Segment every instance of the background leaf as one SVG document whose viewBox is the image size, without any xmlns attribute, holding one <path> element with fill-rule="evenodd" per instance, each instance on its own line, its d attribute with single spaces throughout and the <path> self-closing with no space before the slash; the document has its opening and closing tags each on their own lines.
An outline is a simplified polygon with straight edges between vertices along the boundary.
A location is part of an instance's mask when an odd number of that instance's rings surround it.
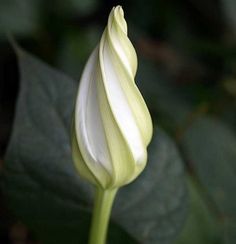
<svg viewBox="0 0 236 244">
<path fill-rule="evenodd" d="M 232 243 L 236 242 L 235 236 L 236 210 L 236 197 L 235 193 L 236 185 L 235 181 L 236 173 L 236 139 L 234 131 L 226 125 L 218 120 L 210 117 L 203 117 L 196 120 L 183 136 L 182 145 L 187 157 L 194 168 L 201 183 L 207 191 L 215 206 L 215 210 L 218 214 L 219 221 L 221 221 L 222 227 L 225 234 L 225 243 Z"/>
<path fill-rule="evenodd" d="M 77 87 L 74 81 L 21 50 L 17 49 L 21 74 L 21 86 L 17 106 L 13 131 L 6 155 L 6 164 L 4 170 L 4 189 L 11 207 L 20 218 L 36 232 L 44 243 L 86 243 L 92 203 L 93 189 L 77 175 L 71 160 L 70 137 L 70 123 Z M 180 230 L 186 214 L 187 196 L 181 159 L 173 142 L 161 129 L 157 129 L 152 143 L 149 149 L 149 161 L 147 167 L 143 173 L 134 183 L 122 188 L 118 194 L 115 204 L 112 219 L 112 223 L 109 233 L 109 243 L 120 243 L 120 239 L 126 243 L 170 243 Z"/>
<path fill-rule="evenodd" d="M 184 228 L 177 240 L 176 244 L 200 244 L 198 243 L 205 244 L 215 244 L 222 243 L 221 236 L 220 224 L 217 219 L 215 215 L 211 210 L 207 204 L 205 199 L 203 197 L 203 193 L 201 188 L 194 180 L 189 177 L 188 184 L 191 199 L 190 206 L 189 214 Z"/>
</svg>

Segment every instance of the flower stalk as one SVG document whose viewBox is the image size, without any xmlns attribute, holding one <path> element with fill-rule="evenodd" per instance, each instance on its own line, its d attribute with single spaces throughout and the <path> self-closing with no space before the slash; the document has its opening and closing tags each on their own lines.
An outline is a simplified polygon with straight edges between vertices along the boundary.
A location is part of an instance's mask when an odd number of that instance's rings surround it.
<svg viewBox="0 0 236 244">
<path fill-rule="evenodd" d="M 89 244 L 105 244 L 110 216 L 113 203 L 115 197 L 118 189 L 117 188 L 111 189 L 107 189 L 105 190 L 100 187 L 97 187 L 95 200 L 93 212 L 92 223 L 90 231 Z"/>
</svg>

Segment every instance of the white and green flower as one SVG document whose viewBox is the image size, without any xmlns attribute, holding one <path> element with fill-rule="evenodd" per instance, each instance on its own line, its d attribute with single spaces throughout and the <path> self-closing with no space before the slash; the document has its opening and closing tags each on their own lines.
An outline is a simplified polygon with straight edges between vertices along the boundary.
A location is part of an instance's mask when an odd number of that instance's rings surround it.
<svg viewBox="0 0 236 244">
<path fill-rule="evenodd" d="M 106 27 L 99 43 L 90 56 L 84 69 L 81 79 L 76 102 L 73 121 L 72 144 L 73 160 L 80 175 L 93 183 L 98 185 L 105 189 L 118 187 L 127 184 L 137 177 L 144 168 L 147 161 L 147 148 L 152 136 L 152 123 L 150 115 L 142 96 L 137 87 L 134 80 L 137 68 L 137 56 L 134 48 L 127 36 L 127 26 L 122 8 L 119 6 L 113 8 L 109 16 L 107 27 Z"/>
</svg>

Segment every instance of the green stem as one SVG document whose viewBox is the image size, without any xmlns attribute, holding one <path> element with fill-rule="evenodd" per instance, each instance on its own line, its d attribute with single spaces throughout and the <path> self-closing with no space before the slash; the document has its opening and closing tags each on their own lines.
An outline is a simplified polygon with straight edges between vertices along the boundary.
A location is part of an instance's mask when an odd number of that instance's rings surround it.
<svg viewBox="0 0 236 244">
<path fill-rule="evenodd" d="M 90 231 L 90 235 L 89 244 L 105 244 L 107 232 L 108 225 L 111 211 L 114 199 L 118 189 L 117 188 L 113 189 L 109 189 L 105 190 L 99 187 L 97 189 L 94 206 L 92 221 L 92 223 Z"/>
</svg>

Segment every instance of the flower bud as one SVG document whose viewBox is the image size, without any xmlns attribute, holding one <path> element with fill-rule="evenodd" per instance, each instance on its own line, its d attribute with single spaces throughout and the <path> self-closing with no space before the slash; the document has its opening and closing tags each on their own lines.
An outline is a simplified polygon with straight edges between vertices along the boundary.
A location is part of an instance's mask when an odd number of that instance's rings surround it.
<svg viewBox="0 0 236 244">
<path fill-rule="evenodd" d="M 107 27 L 106 27 L 99 43 L 89 58 L 83 72 L 81 79 L 77 97 L 73 121 L 72 142 L 72 152 L 75 165 L 80 175 L 93 183 L 105 188 L 119 187 L 128 183 L 135 179 L 145 167 L 147 160 L 147 148 L 152 136 L 152 123 L 150 115 L 145 103 L 135 83 L 134 79 L 137 68 L 137 58 L 135 50 L 127 36 L 127 26 L 121 5 L 113 8 L 109 16 Z"/>
</svg>

